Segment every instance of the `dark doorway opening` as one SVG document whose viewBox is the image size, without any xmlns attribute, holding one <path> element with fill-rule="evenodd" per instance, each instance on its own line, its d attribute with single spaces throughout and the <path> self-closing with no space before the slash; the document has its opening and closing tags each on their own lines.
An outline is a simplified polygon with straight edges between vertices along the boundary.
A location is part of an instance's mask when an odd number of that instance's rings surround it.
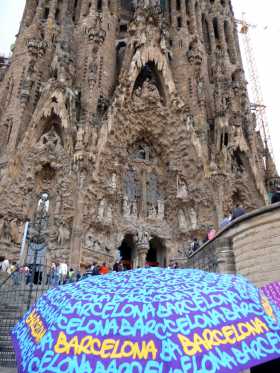
<svg viewBox="0 0 280 373">
<path fill-rule="evenodd" d="M 149 245 L 149 250 L 146 257 L 146 263 L 148 266 L 155 267 L 159 266 L 162 267 L 166 267 L 166 252 L 165 247 L 162 241 L 159 237 L 155 236 L 150 240 Z"/>
<path fill-rule="evenodd" d="M 120 247 L 118 249 L 120 253 L 121 262 L 122 262 L 124 269 L 132 269 L 133 267 L 133 263 L 135 247 L 133 236 L 132 234 L 126 234 L 122 242 Z"/>
</svg>

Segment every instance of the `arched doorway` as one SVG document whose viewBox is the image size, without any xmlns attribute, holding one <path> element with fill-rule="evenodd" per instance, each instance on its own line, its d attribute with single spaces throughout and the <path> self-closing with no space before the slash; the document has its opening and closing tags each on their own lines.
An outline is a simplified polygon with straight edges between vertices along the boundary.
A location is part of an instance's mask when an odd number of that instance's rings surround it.
<svg viewBox="0 0 280 373">
<path fill-rule="evenodd" d="M 146 258 L 146 264 L 149 266 L 156 267 L 154 266 L 166 267 L 167 263 L 166 256 L 166 248 L 164 244 L 162 239 L 156 236 L 154 236 L 149 242 L 149 249 Z"/>
<path fill-rule="evenodd" d="M 133 269 L 134 265 L 136 254 L 134 238 L 132 234 L 126 234 L 119 248 L 118 249 L 120 253 L 120 259 L 123 265 L 123 268 L 126 270 Z"/>
</svg>

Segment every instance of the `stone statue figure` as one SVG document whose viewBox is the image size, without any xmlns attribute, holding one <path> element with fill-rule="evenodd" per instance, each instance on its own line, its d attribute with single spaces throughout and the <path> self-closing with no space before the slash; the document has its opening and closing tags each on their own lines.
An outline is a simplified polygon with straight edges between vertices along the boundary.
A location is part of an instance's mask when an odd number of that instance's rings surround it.
<svg viewBox="0 0 280 373">
<path fill-rule="evenodd" d="M 95 250 L 95 251 L 100 253 L 101 251 L 102 253 L 103 249 L 101 245 L 100 241 L 96 240 L 93 242 L 93 250 Z"/>
<path fill-rule="evenodd" d="M 130 204 L 128 200 L 128 196 L 126 195 L 124 195 L 123 200 L 123 216 L 125 217 L 129 217 L 130 213 Z"/>
<path fill-rule="evenodd" d="M 17 244 L 20 243 L 21 240 L 22 226 L 18 225 L 17 220 L 18 219 L 13 219 L 10 224 L 10 232 L 12 241 Z"/>
<path fill-rule="evenodd" d="M 100 202 L 98 210 L 98 214 L 97 219 L 98 221 L 102 221 L 103 220 L 105 211 L 106 203 L 105 199 L 102 199 Z"/>
<path fill-rule="evenodd" d="M 83 147 L 84 132 L 85 132 L 83 128 L 81 127 L 79 127 L 77 133 L 77 140 L 75 148 L 76 150 L 84 148 Z"/>
<path fill-rule="evenodd" d="M 59 136 L 56 132 L 53 126 L 48 132 L 42 135 L 39 141 L 38 146 L 39 149 L 43 149 L 49 151 L 49 152 L 53 152 L 56 150 L 57 150 L 62 147 L 61 140 Z"/>
<path fill-rule="evenodd" d="M 188 214 L 190 222 L 191 229 L 193 230 L 197 229 L 197 216 L 196 211 L 192 208 L 191 208 L 188 210 Z"/>
<path fill-rule="evenodd" d="M 194 128 L 194 120 L 193 115 L 189 114 L 188 114 L 186 118 L 186 124 L 187 130 L 191 130 L 189 129 Z"/>
<path fill-rule="evenodd" d="M 91 249 L 93 248 L 94 238 L 93 233 L 90 231 L 88 231 L 85 236 L 85 241 L 84 245 L 86 249 Z"/>
<path fill-rule="evenodd" d="M 178 213 L 178 220 L 179 226 L 179 230 L 184 232 L 187 231 L 187 223 L 185 215 L 183 210 L 181 208 Z"/>
<path fill-rule="evenodd" d="M 113 173 L 110 181 L 110 185 L 109 185 L 111 190 L 114 191 L 117 189 L 117 177 L 116 173 Z"/>
<path fill-rule="evenodd" d="M 58 229 L 58 236 L 57 241 L 60 246 L 63 246 L 70 238 L 70 233 L 65 224 L 63 223 L 61 223 Z"/>
<path fill-rule="evenodd" d="M 178 174 L 177 179 L 177 198 L 182 199 L 184 200 L 188 198 L 188 195 L 187 186 L 184 180 Z"/>
<path fill-rule="evenodd" d="M 150 237 L 149 233 L 144 230 L 145 229 L 141 227 L 137 232 L 136 237 L 136 245 L 139 246 L 146 246 L 148 249 L 149 245 L 149 241 Z"/>
<path fill-rule="evenodd" d="M 132 206 L 132 216 L 137 218 L 138 214 L 137 203 L 136 201 L 133 201 Z"/>
<path fill-rule="evenodd" d="M 155 208 L 153 204 L 152 203 L 149 207 L 148 212 L 148 218 L 151 219 L 156 219 L 157 217 L 157 213 Z"/>
<path fill-rule="evenodd" d="M 163 200 L 161 199 L 157 201 L 157 203 L 158 211 L 157 216 L 160 221 L 163 221 L 164 219 L 165 209 L 165 205 Z"/>
<path fill-rule="evenodd" d="M 3 217 L 1 218 L 0 219 L 0 239 L 2 238 L 4 234 L 4 231 L 5 221 Z"/>
<path fill-rule="evenodd" d="M 106 211 L 105 221 L 107 224 L 111 224 L 113 219 L 112 214 L 112 208 L 109 204 Z"/>
</svg>

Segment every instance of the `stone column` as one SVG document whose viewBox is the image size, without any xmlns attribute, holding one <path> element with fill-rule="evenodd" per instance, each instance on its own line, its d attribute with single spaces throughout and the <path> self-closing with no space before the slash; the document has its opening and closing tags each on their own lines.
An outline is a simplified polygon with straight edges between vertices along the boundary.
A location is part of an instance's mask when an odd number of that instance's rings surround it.
<svg viewBox="0 0 280 373">
<path fill-rule="evenodd" d="M 74 218 L 71 241 L 70 258 L 70 265 L 75 269 L 80 269 L 81 253 L 82 230 L 81 229 L 83 215 L 84 199 L 84 183 L 86 175 L 82 172 L 78 171 L 77 177 L 79 181 L 79 185 L 77 190 L 76 199 L 75 197 L 76 203 L 75 210 L 77 213 Z"/>
<path fill-rule="evenodd" d="M 142 267 L 144 267 L 145 266 L 146 258 L 149 248 L 149 233 L 147 232 L 142 228 L 140 228 L 137 233 L 135 237 L 137 262 L 137 266 Z"/>
<path fill-rule="evenodd" d="M 38 5 L 36 11 L 35 19 L 36 18 L 37 19 L 41 19 L 43 18 L 44 6 L 45 0 L 39 0 Z"/>
<path fill-rule="evenodd" d="M 224 21 L 222 16 L 218 16 L 220 17 L 217 17 L 218 26 L 218 30 L 220 41 L 221 48 L 226 51 L 227 49 L 226 41 L 225 36 L 224 25 Z"/>
<path fill-rule="evenodd" d="M 171 2 L 171 14 L 172 26 L 175 27 L 176 27 L 177 23 L 177 15 L 176 4 L 176 0 L 170 0 Z"/>
<path fill-rule="evenodd" d="M 88 1 L 84 0 L 81 5 L 81 9 L 80 16 L 83 17 L 87 15 L 88 5 Z"/>
<path fill-rule="evenodd" d="M 206 19 L 208 24 L 208 28 L 210 43 L 210 48 L 212 53 L 215 52 L 216 48 L 216 43 L 214 29 L 213 25 L 213 21 L 212 17 L 207 16 Z"/>
<path fill-rule="evenodd" d="M 189 9 L 190 13 L 189 14 L 190 24 L 190 28 L 192 32 L 193 33 L 197 33 L 197 28 L 195 12 L 195 7 L 194 2 L 193 0 L 189 0 Z"/>
<path fill-rule="evenodd" d="M 224 238 L 220 237 L 222 238 L 217 238 L 214 242 L 217 260 L 218 270 L 219 273 L 225 273 L 234 274 L 236 273 L 235 260 L 234 254 L 232 249 L 231 240 L 230 238 Z"/>
<path fill-rule="evenodd" d="M 221 172 L 217 172 L 217 173 L 211 175 L 211 179 L 213 191 L 213 198 L 215 202 L 216 211 L 217 215 L 217 225 L 218 227 L 219 223 L 223 218 L 224 213 L 223 209 L 224 193 L 224 187 L 226 180 L 226 176 L 225 174 Z"/>
<path fill-rule="evenodd" d="M 198 34 L 199 34 L 201 40 L 203 40 L 203 36 L 202 21 L 202 16 L 200 6 L 198 2 L 197 2 L 194 8 L 195 8 L 196 25 Z"/>
<path fill-rule="evenodd" d="M 186 8 L 186 4 L 185 0 L 181 1 L 181 11 L 182 23 L 183 27 L 187 27 L 187 19 Z"/>
<path fill-rule="evenodd" d="M 57 4 L 58 0 L 53 0 L 50 5 L 49 18 L 52 18 L 50 19 L 55 20 L 55 16 L 57 7 Z"/>
</svg>

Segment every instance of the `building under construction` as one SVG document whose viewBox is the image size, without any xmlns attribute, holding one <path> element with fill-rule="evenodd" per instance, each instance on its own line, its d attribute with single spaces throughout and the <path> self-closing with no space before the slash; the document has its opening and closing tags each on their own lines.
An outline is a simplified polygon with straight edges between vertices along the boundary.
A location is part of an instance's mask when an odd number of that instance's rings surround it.
<svg viewBox="0 0 280 373">
<path fill-rule="evenodd" d="M 48 199 L 47 244 L 44 254 L 48 261 L 64 261 L 76 268 L 101 260 L 111 263 L 119 257 L 130 266 L 142 266 L 147 262 L 164 266 L 188 245 L 193 237 L 204 238 L 209 226 L 218 227 L 220 220 L 237 204 L 241 204 L 249 211 L 268 203 L 267 181 L 277 176 L 273 160 L 257 129 L 256 117 L 251 109 L 239 46 L 237 28 L 230 0 L 165 0 L 126 1 L 112 0 L 27 0 L 25 9 L 10 65 L 1 67 L 0 98 L 0 173 L 0 243 L 1 253 L 12 259 L 24 259 L 28 248 L 19 248 L 27 221 L 34 223 L 41 199 Z"/>
</svg>

